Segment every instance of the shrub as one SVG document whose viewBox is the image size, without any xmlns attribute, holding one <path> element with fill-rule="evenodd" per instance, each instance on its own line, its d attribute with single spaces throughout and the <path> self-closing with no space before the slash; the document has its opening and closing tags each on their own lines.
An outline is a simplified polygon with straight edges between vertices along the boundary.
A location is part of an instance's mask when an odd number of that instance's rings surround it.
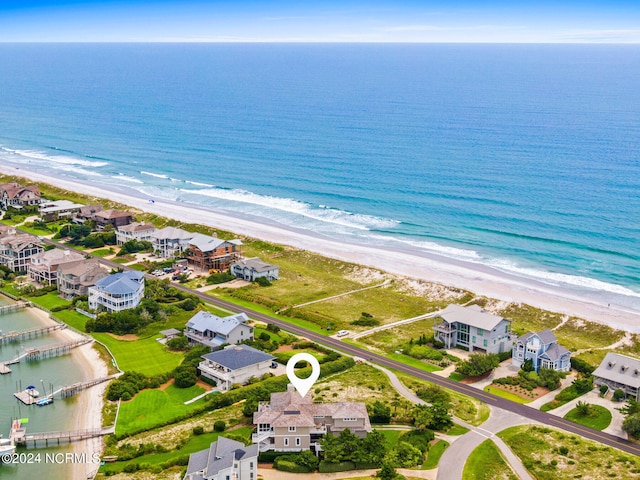
<svg viewBox="0 0 640 480">
<path fill-rule="evenodd" d="M 222 420 L 219 420 L 214 423 L 214 431 L 219 432 L 223 432 L 226 428 L 226 422 Z"/>
<path fill-rule="evenodd" d="M 266 287 L 271 286 L 271 282 L 265 277 L 259 277 L 254 280 L 255 281 L 253 282 L 262 287 Z"/>
<path fill-rule="evenodd" d="M 609 389 L 609 388 L 606 384 L 602 384 L 599 389 L 601 395 L 605 395 Z"/>
<path fill-rule="evenodd" d="M 188 365 L 181 365 L 174 370 L 175 386 L 179 388 L 188 388 L 196 384 L 197 380 L 197 371 L 195 367 Z"/>
<path fill-rule="evenodd" d="M 192 429 L 194 435 L 199 436 L 197 435 L 202 435 L 204 432 L 204 428 L 201 426 L 197 426 Z"/>
<path fill-rule="evenodd" d="M 613 398 L 615 401 L 619 401 L 623 400 L 626 396 L 624 390 L 620 389 L 616 389 L 613 394 Z"/>
<path fill-rule="evenodd" d="M 572 368 L 581 373 L 588 376 L 592 374 L 595 369 L 595 367 L 587 362 L 579 358 L 572 357 L 570 360 L 571 366 Z"/>
<path fill-rule="evenodd" d="M 330 473 L 341 472 L 355 469 L 355 463 L 348 461 L 349 462 L 331 463 L 324 460 L 319 463 L 318 471 L 321 473 Z"/>
</svg>

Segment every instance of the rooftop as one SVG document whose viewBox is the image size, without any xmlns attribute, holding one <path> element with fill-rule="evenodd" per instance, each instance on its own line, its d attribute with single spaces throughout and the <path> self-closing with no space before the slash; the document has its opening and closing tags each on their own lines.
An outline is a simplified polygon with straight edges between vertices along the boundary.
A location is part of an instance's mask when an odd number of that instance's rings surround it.
<svg viewBox="0 0 640 480">
<path fill-rule="evenodd" d="M 439 318 L 448 323 L 458 323 L 468 325 L 486 330 L 492 330 L 498 326 L 503 320 L 507 320 L 502 317 L 489 313 L 480 307 L 476 305 L 465 307 L 455 304 L 450 304 L 435 317 Z"/>
<path fill-rule="evenodd" d="M 142 222 L 142 223 L 138 222 L 134 222 L 127 225 L 118 227 L 118 231 L 129 232 L 151 231 L 155 231 L 155 226 L 152 224 Z"/>
<path fill-rule="evenodd" d="M 232 345 L 218 351 L 203 355 L 202 358 L 216 363 L 232 370 L 243 368 L 265 361 L 271 361 L 276 358 L 271 355 L 246 345 Z"/>
<path fill-rule="evenodd" d="M 593 377 L 598 377 L 618 383 L 636 388 L 640 388 L 640 360 L 638 359 L 615 353 L 608 352 L 599 366 L 593 373 Z"/>
<path fill-rule="evenodd" d="M 207 330 L 218 333 L 223 335 L 227 335 L 233 331 L 238 325 L 246 324 L 249 320 L 245 313 L 241 313 L 225 317 L 219 317 L 206 311 L 199 311 L 187 322 L 186 326 L 200 332 L 203 332 Z"/>
<path fill-rule="evenodd" d="M 234 266 L 237 265 L 243 268 L 248 268 L 253 270 L 257 272 L 266 272 L 273 269 L 278 267 L 276 265 L 270 264 L 263 261 L 259 257 L 254 257 L 239 261 L 234 263 Z"/>
<path fill-rule="evenodd" d="M 151 234 L 152 238 L 158 239 L 175 240 L 189 240 L 194 237 L 194 233 L 186 231 L 180 228 L 168 226 L 164 228 L 157 230 Z"/>
<path fill-rule="evenodd" d="M 144 273 L 138 271 L 131 270 L 123 272 L 110 275 L 101 279 L 96 283 L 96 287 L 98 287 L 103 291 L 110 294 L 126 294 L 137 291 L 140 287 L 140 280 L 144 278 Z"/>
<path fill-rule="evenodd" d="M 517 342 L 527 343 L 530 338 L 534 336 L 538 336 L 543 344 L 548 345 L 546 344 L 557 343 L 557 338 L 553 332 L 549 329 L 546 329 L 539 332 L 533 333 L 535 332 L 530 332 L 518 338 Z"/>
<path fill-rule="evenodd" d="M 258 456 L 258 445 L 245 446 L 240 442 L 220 436 L 217 441 L 212 443 L 208 449 L 202 450 L 191 454 L 187 470 L 187 474 L 191 474 L 203 471 L 206 478 L 215 476 L 222 470 L 233 467 L 235 461 L 236 461 Z"/>
</svg>

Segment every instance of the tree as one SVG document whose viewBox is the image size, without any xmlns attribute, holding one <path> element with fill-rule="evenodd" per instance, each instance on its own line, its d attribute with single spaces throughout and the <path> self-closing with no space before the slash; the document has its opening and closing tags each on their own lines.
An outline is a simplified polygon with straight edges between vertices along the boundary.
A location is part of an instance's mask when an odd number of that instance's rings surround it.
<svg viewBox="0 0 640 480">
<path fill-rule="evenodd" d="M 407 442 L 400 441 L 394 448 L 387 453 L 384 462 L 389 464 L 394 467 L 399 468 L 410 468 L 422 463 L 424 456 L 421 451 Z"/>
<path fill-rule="evenodd" d="M 527 358 L 523 363 L 521 369 L 526 372 L 530 372 L 534 370 L 533 361 L 531 358 Z"/>
<path fill-rule="evenodd" d="M 388 424 L 391 419 L 391 408 L 384 403 L 380 401 L 375 401 L 370 407 L 370 413 L 369 415 L 371 423 L 382 424 Z"/>
<path fill-rule="evenodd" d="M 457 368 L 458 372 L 464 375 L 471 376 L 480 376 L 496 368 L 499 364 L 499 358 L 497 354 L 490 354 L 474 353 L 470 355 L 468 360 L 460 363 Z"/>
<path fill-rule="evenodd" d="M 633 415 L 640 414 L 640 403 L 632 397 L 629 397 L 626 401 L 625 405 L 623 407 L 616 409 L 619 411 L 626 417 L 632 416 Z"/>
<path fill-rule="evenodd" d="M 414 407 L 413 414 L 413 423 L 417 430 L 424 430 L 428 429 L 443 430 L 452 425 L 452 418 L 446 405 L 438 402 L 429 405 L 418 405 Z"/>
<path fill-rule="evenodd" d="M 622 426 L 623 430 L 627 432 L 630 435 L 636 438 L 640 438 L 640 414 L 635 414 L 630 416 L 625 419 Z"/>
<path fill-rule="evenodd" d="M 579 378 L 575 379 L 572 383 L 575 389 L 578 393 L 583 394 L 589 392 L 593 387 L 593 380 L 591 376 L 587 378 Z"/>
<path fill-rule="evenodd" d="M 196 368 L 191 366 L 180 366 L 175 369 L 174 380 L 176 387 L 181 388 L 187 388 L 192 386 L 196 384 L 197 380 L 197 375 Z"/>
<path fill-rule="evenodd" d="M 188 349 L 188 338 L 184 336 L 179 336 L 174 338 L 167 341 L 166 345 L 172 350 L 178 350 L 182 351 Z"/>
<path fill-rule="evenodd" d="M 613 394 L 613 399 L 616 401 L 622 401 L 626 396 L 625 392 L 621 389 L 616 389 Z"/>
<path fill-rule="evenodd" d="M 549 368 L 541 368 L 538 373 L 538 378 L 537 382 L 540 386 L 548 388 L 549 390 L 553 390 L 557 389 L 560 385 L 560 380 L 566 377 L 566 373 L 562 372 Z"/>
<path fill-rule="evenodd" d="M 576 408 L 578 415 L 585 417 L 590 415 L 592 410 L 591 406 L 592 405 L 588 403 L 583 401 L 580 401 L 576 403 Z"/>
<path fill-rule="evenodd" d="M 391 464 L 387 462 L 385 462 L 380 470 L 376 473 L 376 477 L 380 478 L 382 480 L 393 480 L 397 477 L 397 472 Z"/>
<path fill-rule="evenodd" d="M 358 454 L 358 461 L 364 463 L 372 465 L 381 465 L 387 451 L 385 438 L 379 431 L 375 430 L 369 433 L 360 441 L 360 450 Z"/>
<path fill-rule="evenodd" d="M 348 461 L 359 461 L 358 455 L 360 450 L 360 439 L 347 428 L 341 432 L 338 436 L 327 434 L 320 440 L 325 456 L 325 461 L 332 463 L 338 463 Z"/>
</svg>

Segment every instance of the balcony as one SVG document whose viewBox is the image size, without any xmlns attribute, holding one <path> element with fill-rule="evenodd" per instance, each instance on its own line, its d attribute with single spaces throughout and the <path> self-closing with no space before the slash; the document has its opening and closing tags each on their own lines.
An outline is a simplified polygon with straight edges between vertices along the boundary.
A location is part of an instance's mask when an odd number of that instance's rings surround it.
<svg viewBox="0 0 640 480">
<path fill-rule="evenodd" d="M 450 324 L 445 323 L 441 323 L 441 324 L 434 325 L 433 329 L 437 332 L 447 334 L 451 334 L 456 332 L 457 328 Z"/>
</svg>

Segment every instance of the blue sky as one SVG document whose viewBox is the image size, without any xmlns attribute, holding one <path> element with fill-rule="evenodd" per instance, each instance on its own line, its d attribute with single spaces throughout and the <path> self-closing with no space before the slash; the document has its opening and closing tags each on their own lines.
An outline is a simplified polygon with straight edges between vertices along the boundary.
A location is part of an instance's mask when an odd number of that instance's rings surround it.
<svg viewBox="0 0 640 480">
<path fill-rule="evenodd" d="M 254 0 L 120 0 L 0 1 L 0 42 L 148 42 L 171 41 L 206 42 L 445 42 L 640 43 L 640 1 L 609 0 L 593 1 L 493 1 L 339 0 L 258 1 Z"/>
</svg>

